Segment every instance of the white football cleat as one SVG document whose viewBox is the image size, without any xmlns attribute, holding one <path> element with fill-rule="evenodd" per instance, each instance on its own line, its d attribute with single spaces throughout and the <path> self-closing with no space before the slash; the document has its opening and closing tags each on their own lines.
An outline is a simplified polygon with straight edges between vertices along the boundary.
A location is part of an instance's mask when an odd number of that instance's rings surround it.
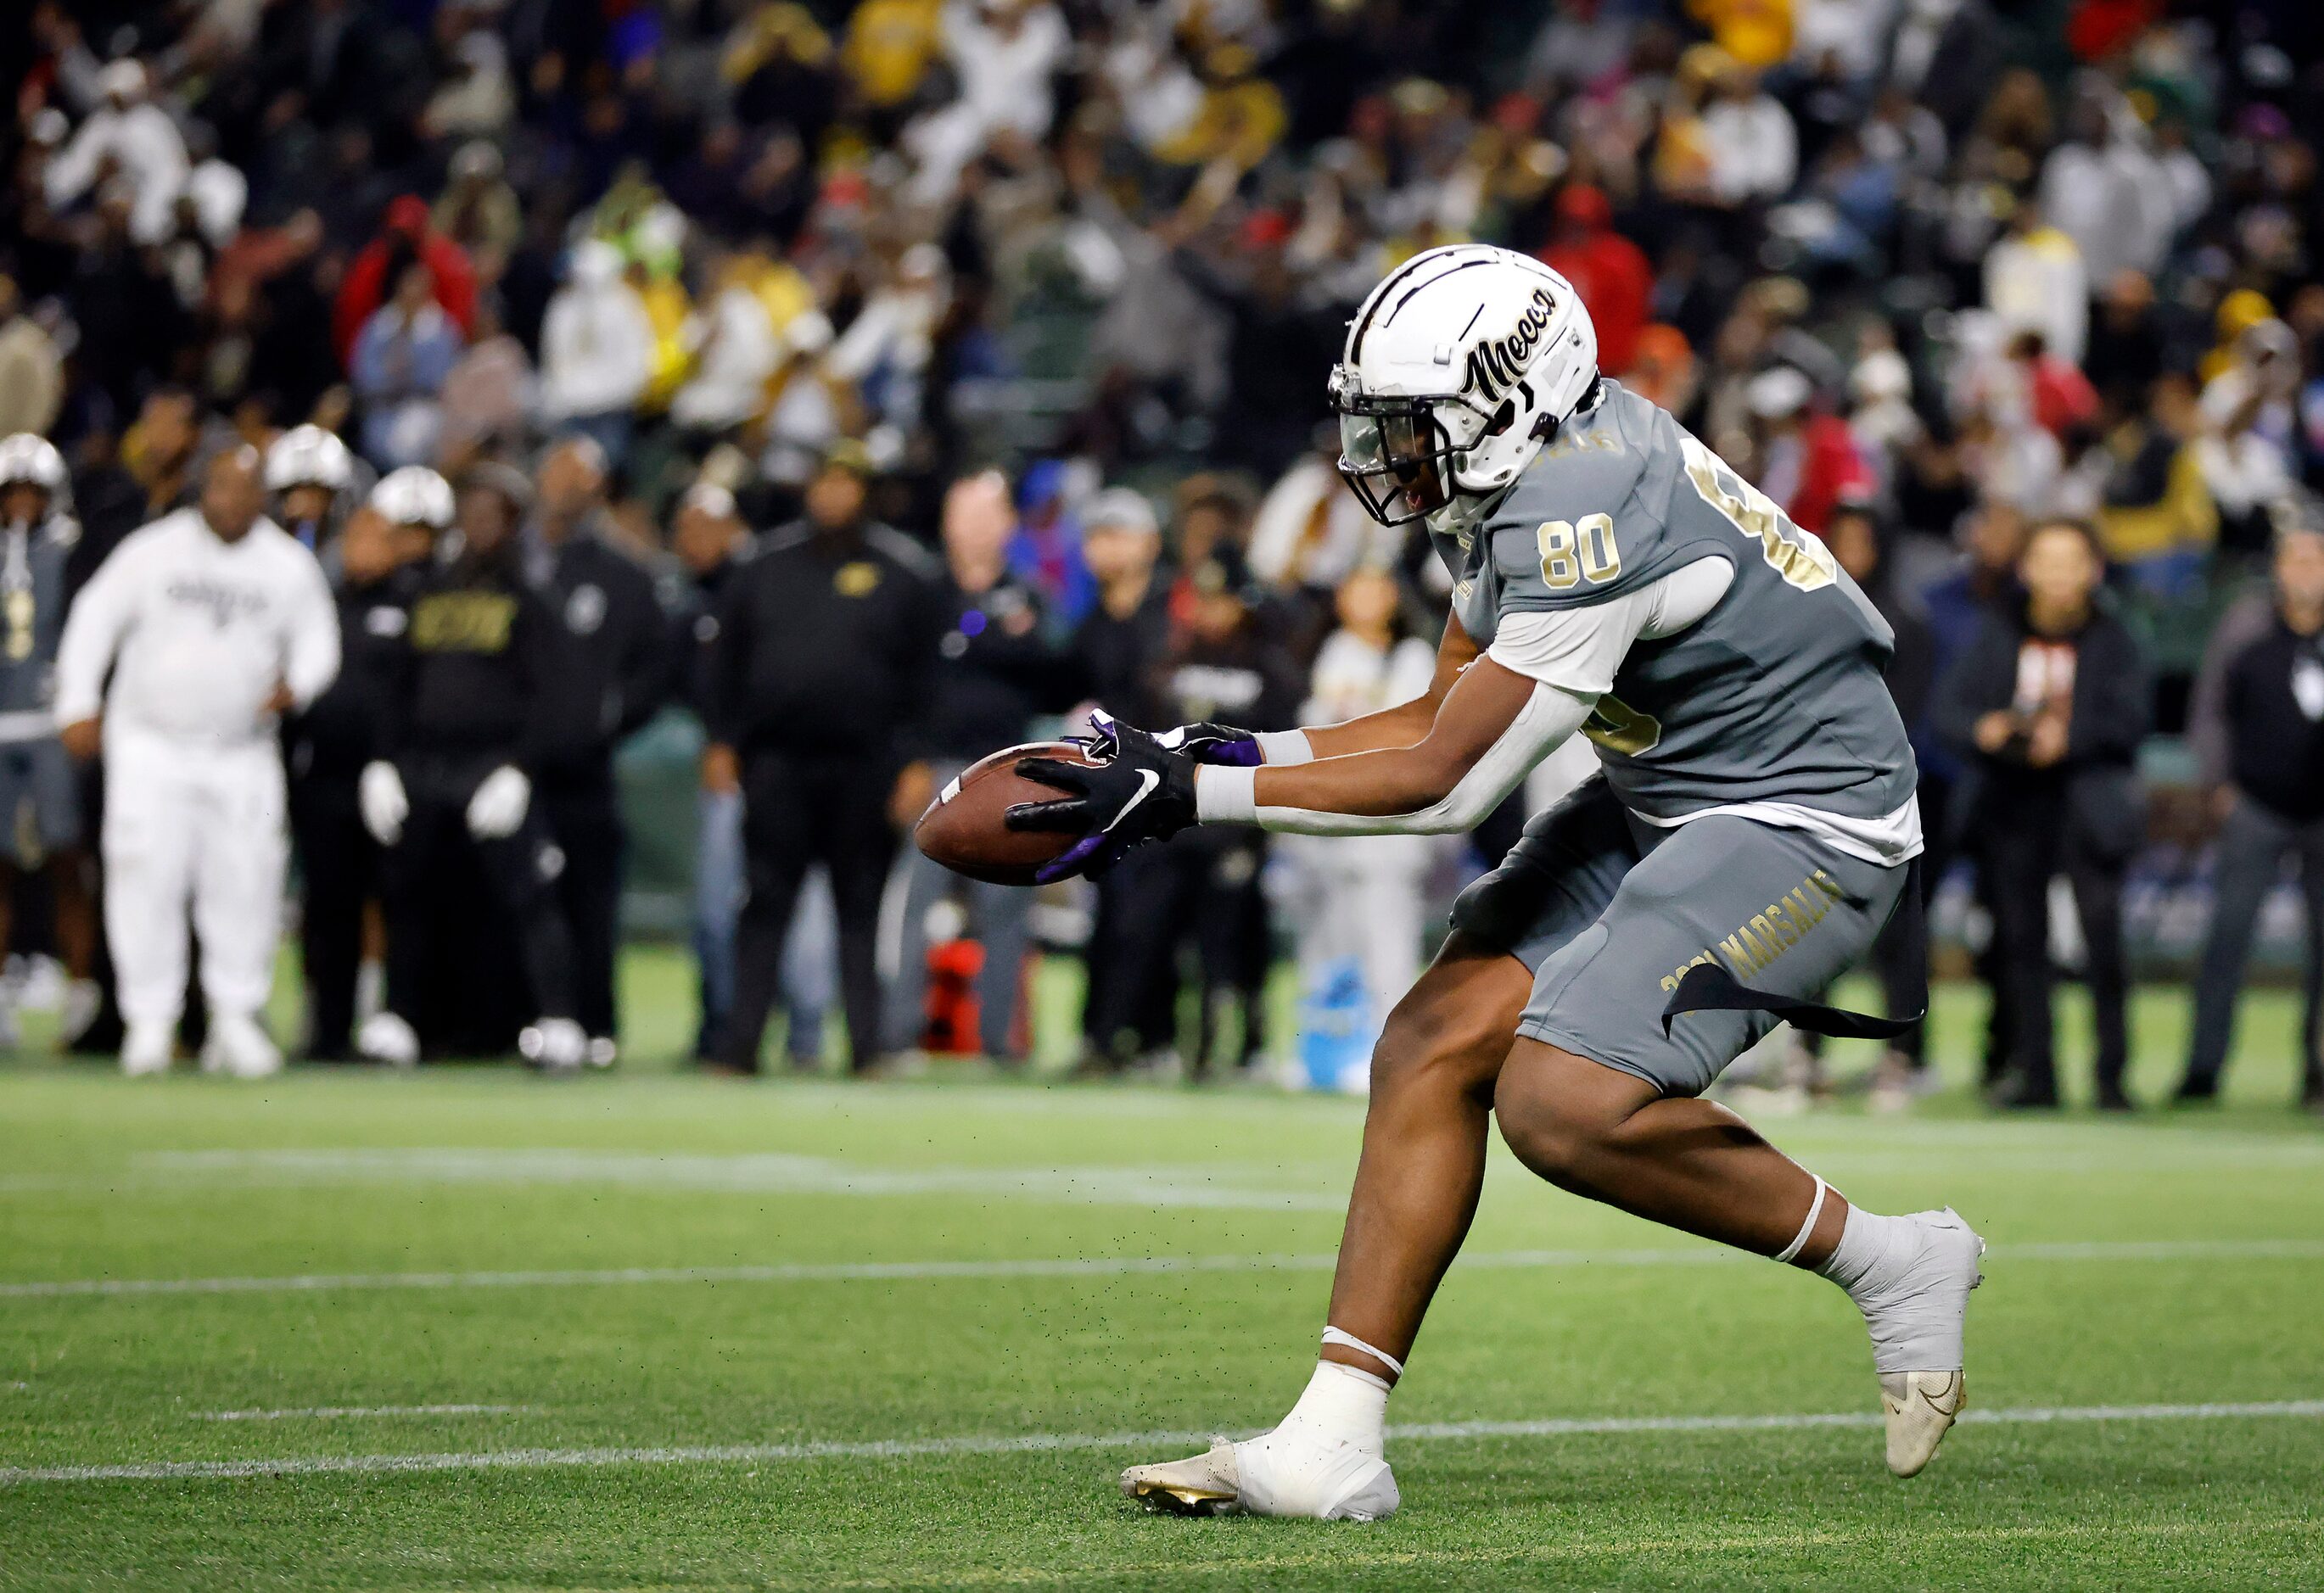
<svg viewBox="0 0 2324 1593">
<path fill-rule="evenodd" d="M 1893 1473 L 1904 1478 L 1924 1469 L 1965 1404 L 1964 1331 L 1969 1293 L 1984 1280 L 1978 1265 L 1987 1245 L 1950 1208 L 1910 1215 L 1921 1233 L 1921 1250 L 1891 1284 L 1872 1299 L 1858 1301 L 1872 1336 L 1886 1426 L 1886 1461 Z"/>
<path fill-rule="evenodd" d="M 1964 1376 L 1960 1370 L 1947 1372 L 1918 1371 L 1882 1374 L 1879 1378 L 1886 1429 L 1886 1459 L 1891 1472 L 1900 1478 L 1912 1478 L 1925 1467 L 1965 1404 Z"/>
<path fill-rule="evenodd" d="M 248 1015 L 214 1016 L 201 1057 L 204 1072 L 221 1072 L 234 1078 L 257 1079 L 281 1072 L 282 1055 L 255 1018 Z"/>
<path fill-rule="evenodd" d="M 391 1010 L 379 1010 L 364 1020 L 357 1035 L 356 1046 L 359 1054 L 369 1060 L 399 1069 L 416 1066 L 420 1057 L 420 1045 L 415 1031 L 407 1020 Z"/>
<path fill-rule="evenodd" d="M 149 1076 L 166 1073 L 171 1064 L 175 1049 L 175 1026 L 161 1023 L 128 1024 L 119 1055 L 119 1065 L 124 1074 L 130 1077 Z"/>
<path fill-rule="evenodd" d="M 1120 1477 L 1122 1492 L 1153 1508 L 1180 1514 L 1210 1515 L 1235 1513 L 1324 1520 L 1371 1521 L 1394 1514 L 1401 1501 L 1391 1470 L 1383 1458 L 1301 1425 L 1286 1425 L 1238 1444 L 1217 1439 L 1206 1453 L 1179 1461 L 1130 1468 Z"/>
<path fill-rule="evenodd" d="M 520 1033 L 519 1052 L 527 1062 L 546 1071 L 561 1073 L 577 1070 L 586 1059 L 588 1037 L 576 1021 L 564 1017 L 543 1017 Z"/>
</svg>

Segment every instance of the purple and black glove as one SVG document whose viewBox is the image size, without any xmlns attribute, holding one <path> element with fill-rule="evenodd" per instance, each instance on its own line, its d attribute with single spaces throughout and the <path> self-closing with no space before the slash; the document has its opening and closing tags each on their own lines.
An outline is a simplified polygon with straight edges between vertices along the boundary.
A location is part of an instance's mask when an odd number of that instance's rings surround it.
<svg viewBox="0 0 2324 1593">
<path fill-rule="evenodd" d="M 1103 722 L 1104 746 L 1092 749 L 1103 760 L 1084 765 L 1043 758 L 1025 758 L 1015 766 L 1019 776 L 1073 794 L 1056 800 L 1011 806 L 1004 817 L 1010 830 L 1078 833 L 1083 837 L 1035 876 L 1042 885 L 1079 873 L 1101 874 L 1133 846 L 1167 838 L 1196 821 L 1194 760 L 1185 752 L 1164 747 L 1155 736 L 1108 719 Z"/>
<path fill-rule="evenodd" d="M 1155 733 L 1151 739 L 1166 751 L 1183 752 L 1198 764 L 1253 768 L 1264 763 L 1263 752 L 1253 732 L 1204 721 Z M 1125 727 L 1100 708 L 1090 713 L 1092 732 L 1080 739 L 1094 756 L 1111 757 L 1117 738 Z"/>
</svg>

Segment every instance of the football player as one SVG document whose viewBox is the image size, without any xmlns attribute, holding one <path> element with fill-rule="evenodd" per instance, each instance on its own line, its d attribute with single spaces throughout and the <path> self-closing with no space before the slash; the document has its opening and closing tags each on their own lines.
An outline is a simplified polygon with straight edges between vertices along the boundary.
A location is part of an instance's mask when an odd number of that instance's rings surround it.
<svg viewBox="0 0 2324 1593">
<path fill-rule="evenodd" d="M 1383 1412 L 1435 1289 L 1468 1230 L 1482 1183 L 1489 1118 L 1523 1163 L 1564 1190 L 1831 1278 L 1851 1294 L 1870 1330 L 1894 1472 L 1917 1473 L 1961 1408 L 1964 1314 L 1984 1244 L 1951 1210 L 1885 1217 L 1855 1206 L 1702 1091 L 1781 1017 L 1827 1034 L 1887 1036 L 1891 1024 L 1811 1005 L 1810 995 L 1858 959 L 1894 913 L 1918 914 L 1916 771 L 1904 729 L 1881 680 L 1892 632 L 1826 549 L 1654 404 L 1600 375 L 1592 323 L 1566 280 L 1522 253 L 1461 244 L 1419 254 L 1381 281 L 1354 317 L 1332 387 L 1348 483 L 1383 525 L 1423 524 L 1453 577 L 1452 612 L 1426 696 L 1343 724 L 1255 736 L 1209 724 L 1101 736 L 1111 760 L 1090 768 L 1029 760 L 1021 772 L 1073 794 L 1010 810 L 1011 826 L 1079 833 L 1054 871 L 1104 866 L 1119 850 L 1203 822 L 1322 834 L 1455 832 L 1472 828 L 1553 749 L 1579 731 L 1597 744 L 1603 772 L 1532 821 L 1504 861 L 1459 898 L 1448 943 L 1386 1023 L 1319 1363 L 1305 1395 L 1275 1430 L 1186 1460 L 1130 1469 L 1123 1490 L 1162 1507 L 1366 1520 L 1393 1512 L 1399 1496 L 1383 1453 Z"/>
</svg>

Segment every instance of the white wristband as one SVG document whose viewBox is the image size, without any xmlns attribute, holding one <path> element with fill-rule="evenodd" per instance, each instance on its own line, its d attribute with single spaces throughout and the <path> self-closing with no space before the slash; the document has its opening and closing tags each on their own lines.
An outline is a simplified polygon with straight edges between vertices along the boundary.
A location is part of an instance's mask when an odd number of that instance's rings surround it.
<svg viewBox="0 0 2324 1593">
<path fill-rule="evenodd" d="M 1281 767 L 1314 762 L 1315 756 L 1312 743 L 1304 730 L 1257 733 L 1254 738 L 1266 765 Z"/>
<path fill-rule="evenodd" d="M 1195 796 L 1198 823 L 1253 824 L 1257 822 L 1255 784 L 1258 769 L 1226 766 L 1203 766 L 1196 770 Z"/>
</svg>

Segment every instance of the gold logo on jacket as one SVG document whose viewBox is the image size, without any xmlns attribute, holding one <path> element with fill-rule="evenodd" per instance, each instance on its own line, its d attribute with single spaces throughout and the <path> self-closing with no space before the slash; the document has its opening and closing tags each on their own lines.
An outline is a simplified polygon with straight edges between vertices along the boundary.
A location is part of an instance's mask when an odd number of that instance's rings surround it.
<svg viewBox="0 0 2324 1593">
<path fill-rule="evenodd" d="M 855 560 L 843 566 L 835 573 L 834 586 L 839 595 L 852 599 L 863 597 L 874 590 L 881 582 L 881 571 L 877 564 L 868 560 Z"/>
<path fill-rule="evenodd" d="M 424 595 L 412 607 L 410 626 L 410 644 L 420 651 L 497 653 L 506 649 L 517 608 L 516 599 L 508 594 L 487 591 L 450 591 Z"/>
</svg>

